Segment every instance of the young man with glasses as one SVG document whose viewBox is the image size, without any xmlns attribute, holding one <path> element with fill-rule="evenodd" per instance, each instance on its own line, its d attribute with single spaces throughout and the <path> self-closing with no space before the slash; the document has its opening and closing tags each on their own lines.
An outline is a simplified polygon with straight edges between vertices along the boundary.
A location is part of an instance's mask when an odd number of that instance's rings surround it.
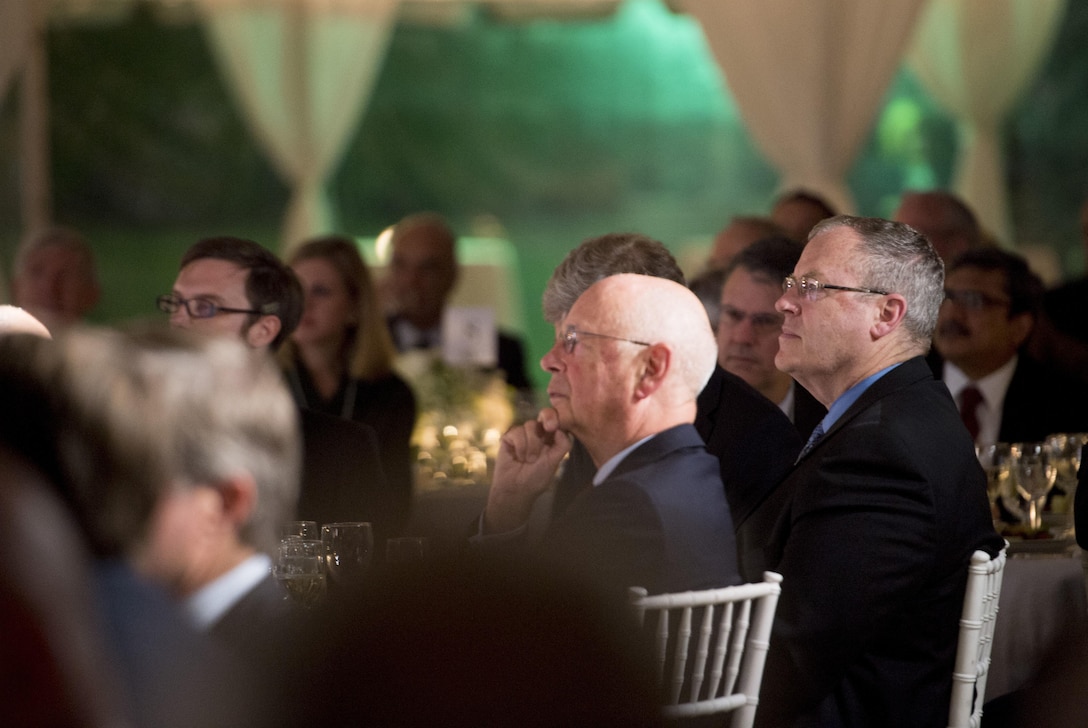
<svg viewBox="0 0 1088 728">
<path fill-rule="evenodd" d="M 846 725 L 933 727 L 946 725 L 951 695 L 952 671 L 969 558 L 978 547 L 996 553 L 1002 543 L 992 526 L 983 473 L 947 389 L 934 379 L 924 359 L 943 296 L 943 265 L 924 236 L 904 225 L 879 219 L 839 216 L 818 223 L 775 305 L 784 318 L 776 362 L 829 409 L 792 471 L 753 517 L 767 526 L 767 568 L 783 574 L 784 585 L 768 653 L 757 726 Z"/>
<path fill-rule="evenodd" d="M 717 332 L 719 365 L 726 371 L 738 376 L 779 407 L 795 425 L 802 437 L 807 439 L 815 426 L 826 413 L 826 409 L 788 375 L 777 368 L 774 361 L 778 350 L 778 336 L 782 328 L 783 315 L 775 310 L 775 302 L 782 293 L 782 282 L 792 271 L 804 246 L 788 238 L 777 236 L 757 241 L 740 253 L 726 270 L 720 295 L 719 324 Z"/>
<path fill-rule="evenodd" d="M 941 305 L 934 341 L 937 356 L 930 358 L 936 375 L 946 383 L 976 444 L 989 445 L 999 442 L 1040 441 L 1055 432 L 1080 432 L 1088 429 L 1088 404 L 1080 384 L 1031 357 L 1024 349 L 1040 314 L 1044 286 L 1022 257 L 994 247 L 965 252 L 950 265 L 945 284 L 945 302 Z"/>
</svg>

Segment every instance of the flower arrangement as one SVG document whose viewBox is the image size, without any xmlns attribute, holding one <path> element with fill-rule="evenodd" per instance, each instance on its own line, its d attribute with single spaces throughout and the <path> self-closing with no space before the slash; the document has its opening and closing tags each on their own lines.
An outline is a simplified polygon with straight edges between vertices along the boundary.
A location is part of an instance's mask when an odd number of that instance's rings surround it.
<svg viewBox="0 0 1088 728">
<path fill-rule="evenodd" d="M 434 352 L 418 350 L 403 354 L 398 360 L 397 369 L 414 389 L 419 410 L 412 441 L 416 457 L 416 487 L 421 491 L 488 483 L 502 435 L 513 423 L 515 418 L 514 391 L 499 373 L 448 364 Z"/>
</svg>

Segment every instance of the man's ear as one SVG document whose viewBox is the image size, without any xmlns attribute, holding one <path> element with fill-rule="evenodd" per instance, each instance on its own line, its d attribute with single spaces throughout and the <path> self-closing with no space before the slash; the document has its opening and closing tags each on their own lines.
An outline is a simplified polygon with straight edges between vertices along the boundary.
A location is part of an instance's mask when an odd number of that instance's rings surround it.
<svg viewBox="0 0 1088 728">
<path fill-rule="evenodd" d="M 1021 312 L 1010 317 L 1010 332 L 1015 348 L 1019 349 L 1028 338 L 1032 331 L 1036 321 L 1034 315 L 1029 312 Z"/>
<path fill-rule="evenodd" d="M 256 508 L 258 498 L 256 482 L 249 473 L 240 472 L 216 483 L 215 488 L 220 497 L 223 516 L 232 523 L 239 527 L 247 523 Z"/>
<path fill-rule="evenodd" d="M 269 347 L 278 335 L 282 327 L 282 323 L 278 316 L 269 314 L 260 316 L 244 333 L 245 342 L 252 348 L 264 348 Z"/>
<path fill-rule="evenodd" d="M 878 339 L 896 330 L 902 323 L 907 311 L 907 304 L 905 298 L 898 294 L 886 294 L 882 303 L 878 318 L 872 327 L 871 332 L 874 339 Z"/>
<path fill-rule="evenodd" d="M 636 399 L 643 399 L 651 395 L 661 387 L 671 367 L 671 351 L 667 345 L 658 343 L 647 347 L 645 354 L 642 358 L 642 370 L 635 391 Z"/>
</svg>

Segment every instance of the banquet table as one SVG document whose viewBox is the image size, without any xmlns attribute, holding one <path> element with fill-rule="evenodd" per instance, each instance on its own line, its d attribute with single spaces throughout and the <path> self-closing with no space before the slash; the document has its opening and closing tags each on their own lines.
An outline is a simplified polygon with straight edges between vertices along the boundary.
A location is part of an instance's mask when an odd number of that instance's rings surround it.
<svg viewBox="0 0 1088 728">
<path fill-rule="evenodd" d="M 1055 553 L 1017 553 L 1014 544 L 1005 568 L 986 690 L 987 701 L 1015 691 L 1026 686 L 1068 642 L 1070 638 L 1088 628 L 1088 603 L 1080 550 L 1073 546 Z"/>
</svg>

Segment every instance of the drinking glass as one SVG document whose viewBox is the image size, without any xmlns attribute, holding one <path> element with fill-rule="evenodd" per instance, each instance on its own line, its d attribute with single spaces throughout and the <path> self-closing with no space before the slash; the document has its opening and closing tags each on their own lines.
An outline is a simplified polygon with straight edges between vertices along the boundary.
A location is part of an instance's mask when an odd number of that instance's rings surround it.
<svg viewBox="0 0 1088 728">
<path fill-rule="evenodd" d="M 997 443 L 992 445 L 976 447 L 976 453 L 980 463 L 987 476 L 987 492 L 992 510 L 999 498 L 1012 494 L 1009 482 L 1011 478 L 1012 458 L 1011 446 L 1007 443 Z"/>
<path fill-rule="evenodd" d="M 1077 475 L 1081 462 L 1082 448 L 1088 440 L 1088 434 L 1082 433 L 1061 433 L 1050 435 L 1045 442 L 1056 468 L 1055 490 L 1060 490 L 1065 497 L 1066 507 L 1070 504 L 1078 482 Z"/>
<path fill-rule="evenodd" d="M 283 524 L 280 534 L 281 538 L 288 538 L 293 536 L 309 540 L 319 540 L 320 536 L 318 530 L 318 526 L 316 521 L 290 521 Z"/>
<path fill-rule="evenodd" d="M 324 560 L 325 547 L 319 539 L 303 539 L 293 536 L 281 540 L 273 567 L 273 575 L 286 591 L 286 598 L 290 598 L 307 608 L 320 604 L 326 597 L 326 580 Z"/>
<path fill-rule="evenodd" d="M 1048 493 L 1055 482 L 1057 471 L 1044 443 L 1016 443 L 1013 447 L 1015 461 L 1014 478 L 1018 492 L 1029 502 L 1029 526 L 1033 532 L 1041 529 L 1040 508 Z"/>
<path fill-rule="evenodd" d="M 321 539 L 325 546 L 325 556 L 327 572 L 336 584 L 346 587 L 359 584 L 363 579 L 371 564 L 373 549 L 373 534 L 371 524 L 367 522 L 342 522 L 322 525 Z"/>
</svg>

